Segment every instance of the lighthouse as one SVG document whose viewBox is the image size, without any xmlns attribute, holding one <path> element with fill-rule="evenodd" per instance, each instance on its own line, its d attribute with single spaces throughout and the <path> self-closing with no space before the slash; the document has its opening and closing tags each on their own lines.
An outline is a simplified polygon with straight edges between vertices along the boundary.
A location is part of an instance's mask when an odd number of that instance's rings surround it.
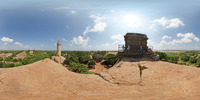
<svg viewBox="0 0 200 100">
<path fill-rule="evenodd" d="M 58 40 L 57 45 L 57 54 L 60 58 L 61 54 L 61 47 L 60 40 Z"/>
</svg>

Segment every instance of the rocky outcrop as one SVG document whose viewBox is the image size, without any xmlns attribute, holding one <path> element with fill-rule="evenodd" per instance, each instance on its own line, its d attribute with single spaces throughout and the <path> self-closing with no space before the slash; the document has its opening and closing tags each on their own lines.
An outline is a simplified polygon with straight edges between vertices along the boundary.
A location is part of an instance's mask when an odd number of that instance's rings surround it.
<svg viewBox="0 0 200 100">
<path fill-rule="evenodd" d="M 15 59 L 23 59 L 27 56 L 25 51 L 23 51 L 23 52 L 16 55 L 17 56 L 13 58 Z"/>
<path fill-rule="evenodd" d="M 62 64 L 64 62 L 65 58 L 66 57 L 60 56 L 52 56 L 51 59 L 52 60 L 58 63 Z"/>
</svg>

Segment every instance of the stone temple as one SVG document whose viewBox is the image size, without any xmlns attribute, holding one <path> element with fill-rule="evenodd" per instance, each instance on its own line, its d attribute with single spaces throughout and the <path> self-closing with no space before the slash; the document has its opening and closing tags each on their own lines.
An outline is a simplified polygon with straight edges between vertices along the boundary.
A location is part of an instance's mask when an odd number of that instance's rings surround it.
<svg viewBox="0 0 200 100">
<path fill-rule="evenodd" d="M 119 58 L 124 57 L 132 57 L 136 58 L 141 57 L 153 57 L 154 55 L 151 49 L 149 47 L 148 49 L 147 42 L 148 38 L 147 35 L 139 33 L 128 33 L 124 36 L 125 44 L 126 45 L 119 46 L 118 49 L 120 49 L 118 53 L 118 55 L 121 57 Z"/>
</svg>

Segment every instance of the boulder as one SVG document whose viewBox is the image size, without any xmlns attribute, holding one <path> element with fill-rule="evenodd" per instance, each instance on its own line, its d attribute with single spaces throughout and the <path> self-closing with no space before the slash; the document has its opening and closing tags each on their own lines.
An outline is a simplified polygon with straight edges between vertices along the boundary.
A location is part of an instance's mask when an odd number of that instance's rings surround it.
<svg viewBox="0 0 200 100">
<path fill-rule="evenodd" d="M 58 63 L 62 64 L 64 62 L 65 58 L 66 57 L 60 56 L 52 56 L 51 59 L 52 60 Z"/>
</svg>

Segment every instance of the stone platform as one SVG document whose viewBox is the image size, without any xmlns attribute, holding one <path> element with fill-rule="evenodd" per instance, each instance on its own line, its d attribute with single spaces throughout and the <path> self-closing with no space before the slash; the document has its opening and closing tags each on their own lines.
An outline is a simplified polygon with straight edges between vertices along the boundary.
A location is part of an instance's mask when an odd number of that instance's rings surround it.
<svg viewBox="0 0 200 100">
<path fill-rule="evenodd" d="M 117 55 L 121 58 L 126 57 L 137 58 L 142 57 L 141 53 L 125 52 L 118 52 L 118 54 Z M 144 55 L 144 57 L 152 57 L 153 56 L 152 53 L 148 52 L 145 52 Z"/>
</svg>

